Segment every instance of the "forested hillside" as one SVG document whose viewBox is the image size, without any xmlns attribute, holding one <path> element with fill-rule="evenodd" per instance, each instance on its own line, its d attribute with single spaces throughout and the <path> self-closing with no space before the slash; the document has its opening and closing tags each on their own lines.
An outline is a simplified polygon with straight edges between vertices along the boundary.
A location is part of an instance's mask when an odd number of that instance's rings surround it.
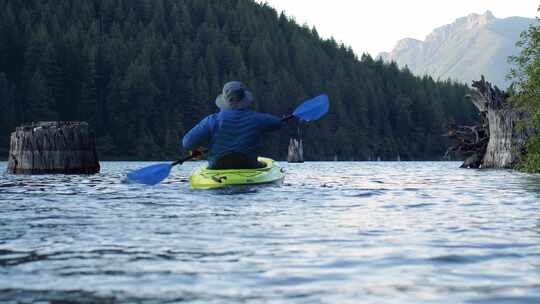
<svg viewBox="0 0 540 304">
<path fill-rule="evenodd" d="M 464 97 L 469 89 L 464 85 L 414 77 L 408 70 L 400 71 L 395 64 L 386 64 L 363 54 L 359 59 L 351 49 L 332 40 L 321 39 L 315 30 L 301 25 L 266 5 L 247 0 L 78 0 L 62 1 L 30 0 L 0 0 L 0 157 L 7 156 L 9 133 L 17 124 L 41 120 L 84 120 L 89 122 L 96 132 L 101 158 L 150 159 L 173 158 L 180 154 L 179 142 L 183 134 L 204 116 L 216 111 L 214 100 L 224 82 L 240 79 L 251 88 L 257 100 L 255 109 L 280 115 L 290 113 L 296 105 L 307 98 L 324 92 L 330 96 L 331 110 L 327 117 L 304 129 L 306 159 L 367 159 L 372 158 L 395 159 L 398 154 L 404 159 L 440 159 L 447 145 L 447 139 L 442 135 L 447 125 L 453 123 L 466 124 L 475 119 L 475 112 Z M 267 144 L 267 155 L 284 159 L 289 136 L 285 131 L 272 136 Z"/>
</svg>

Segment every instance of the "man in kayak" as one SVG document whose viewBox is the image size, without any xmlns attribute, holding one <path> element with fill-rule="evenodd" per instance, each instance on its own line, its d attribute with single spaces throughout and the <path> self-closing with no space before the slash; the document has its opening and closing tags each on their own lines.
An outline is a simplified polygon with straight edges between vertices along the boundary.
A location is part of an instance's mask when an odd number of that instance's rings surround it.
<svg viewBox="0 0 540 304">
<path fill-rule="evenodd" d="M 194 155 L 200 158 L 202 154 L 200 146 L 208 146 L 207 159 L 209 163 L 209 169 L 233 169 L 258 168 L 262 166 L 257 160 L 265 133 L 280 129 L 283 124 L 282 119 L 273 115 L 255 112 L 248 109 L 254 100 L 252 93 L 248 91 L 244 84 L 238 81 L 233 81 L 225 84 L 221 94 L 217 96 L 215 103 L 221 111 L 210 115 L 205 118 L 194 127 L 184 136 L 182 144 L 185 149 L 192 150 Z"/>
</svg>

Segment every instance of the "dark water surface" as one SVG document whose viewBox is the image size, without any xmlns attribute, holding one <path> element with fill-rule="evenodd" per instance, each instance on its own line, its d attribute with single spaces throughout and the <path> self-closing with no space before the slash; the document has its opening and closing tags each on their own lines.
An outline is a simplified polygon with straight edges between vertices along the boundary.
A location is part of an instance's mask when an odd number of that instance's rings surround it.
<svg viewBox="0 0 540 304">
<path fill-rule="evenodd" d="M 191 190 L 186 179 L 197 164 L 191 163 L 178 167 L 163 185 L 151 187 L 121 183 L 125 171 L 148 164 L 137 162 L 102 162 L 102 174 L 90 176 L 17 176 L 0 174 L 0 302 L 55 302 L 110 303 L 121 302 L 144 303 L 180 302 L 199 303 L 382 303 L 540 303 L 540 176 L 506 171 L 478 171 L 457 169 L 459 163 L 411 162 L 335 162 L 284 164 L 287 174 L 284 186 L 263 188 L 249 193 L 231 194 Z M 5 162 L 0 164 L 0 172 L 5 172 Z"/>
</svg>

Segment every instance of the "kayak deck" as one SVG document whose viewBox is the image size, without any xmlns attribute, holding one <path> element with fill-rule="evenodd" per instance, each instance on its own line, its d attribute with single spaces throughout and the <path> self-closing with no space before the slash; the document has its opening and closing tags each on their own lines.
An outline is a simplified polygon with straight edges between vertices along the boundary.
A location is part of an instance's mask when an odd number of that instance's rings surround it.
<svg viewBox="0 0 540 304">
<path fill-rule="evenodd" d="M 193 189 L 217 189 L 231 186 L 248 185 L 255 185 L 272 183 L 282 181 L 284 177 L 282 168 L 277 165 L 274 160 L 268 158 L 260 157 L 259 156 L 258 161 L 264 163 L 266 166 L 262 168 L 252 169 L 236 169 L 216 170 L 208 169 L 208 164 L 203 165 L 194 171 L 189 180 Z"/>
</svg>

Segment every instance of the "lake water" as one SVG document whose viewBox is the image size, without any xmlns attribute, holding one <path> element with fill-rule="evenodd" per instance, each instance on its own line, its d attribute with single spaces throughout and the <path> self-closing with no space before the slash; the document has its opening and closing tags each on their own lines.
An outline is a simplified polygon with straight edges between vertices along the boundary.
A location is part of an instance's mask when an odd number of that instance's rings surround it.
<svg viewBox="0 0 540 304">
<path fill-rule="evenodd" d="M 164 184 L 154 187 L 125 184 L 122 179 L 126 171 L 149 164 L 140 162 L 102 162 L 102 173 L 91 176 L 16 176 L 0 173 L 0 301 L 47 302 L 115 303 L 120 302 L 147 303 L 177 302 L 200 303 L 494 303 L 540 303 L 540 176 L 506 171 L 480 171 L 459 169 L 457 162 L 312 162 L 301 164 L 283 164 L 287 171 L 285 183 L 280 187 L 264 187 L 252 192 L 232 194 L 191 190 L 186 179 L 197 164 L 191 163 L 178 167 Z M 0 172 L 6 171 L 2 162 Z"/>
</svg>

